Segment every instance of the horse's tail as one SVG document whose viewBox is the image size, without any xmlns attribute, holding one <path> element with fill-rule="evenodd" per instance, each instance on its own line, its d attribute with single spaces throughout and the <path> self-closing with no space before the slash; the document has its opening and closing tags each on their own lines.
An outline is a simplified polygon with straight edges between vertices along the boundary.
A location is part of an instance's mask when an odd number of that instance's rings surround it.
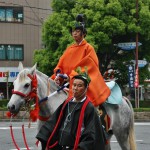
<svg viewBox="0 0 150 150">
<path fill-rule="evenodd" d="M 125 99 L 131 110 L 131 120 L 130 124 L 129 137 L 130 149 L 132 150 L 136 150 L 136 145 L 135 138 L 134 125 L 134 113 L 132 105 L 129 99 L 125 97 L 122 97 Z"/>
</svg>

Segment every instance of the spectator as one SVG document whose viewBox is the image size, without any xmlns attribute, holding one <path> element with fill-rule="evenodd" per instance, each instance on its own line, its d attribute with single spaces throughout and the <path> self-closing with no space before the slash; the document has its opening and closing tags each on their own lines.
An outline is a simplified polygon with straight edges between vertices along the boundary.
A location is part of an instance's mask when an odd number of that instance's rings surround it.
<svg viewBox="0 0 150 150">
<path fill-rule="evenodd" d="M 2 92 L 0 94 L 0 100 L 4 99 L 4 96 Z"/>
</svg>

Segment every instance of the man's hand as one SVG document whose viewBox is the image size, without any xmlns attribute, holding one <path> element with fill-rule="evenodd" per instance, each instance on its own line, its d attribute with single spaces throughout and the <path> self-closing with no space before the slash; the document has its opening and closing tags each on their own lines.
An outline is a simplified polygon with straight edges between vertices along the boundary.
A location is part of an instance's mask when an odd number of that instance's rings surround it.
<svg viewBox="0 0 150 150">
<path fill-rule="evenodd" d="M 57 74 L 56 78 L 54 80 L 56 84 L 60 86 L 61 85 L 65 82 L 69 82 L 70 79 L 69 78 L 67 74 Z"/>
<path fill-rule="evenodd" d="M 54 80 L 55 84 L 60 85 L 60 78 L 61 77 L 57 76 L 56 77 Z"/>
<path fill-rule="evenodd" d="M 69 76 L 66 74 L 62 75 L 65 77 L 64 80 L 65 82 L 69 82 L 70 80 Z"/>
</svg>

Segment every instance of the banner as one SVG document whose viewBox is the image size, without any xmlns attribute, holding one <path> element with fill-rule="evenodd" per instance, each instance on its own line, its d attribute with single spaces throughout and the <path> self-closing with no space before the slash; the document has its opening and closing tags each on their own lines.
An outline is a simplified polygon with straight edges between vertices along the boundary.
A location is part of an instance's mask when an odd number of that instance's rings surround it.
<svg viewBox="0 0 150 150">
<path fill-rule="evenodd" d="M 135 88 L 138 88 L 139 86 L 139 82 L 138 73 L 138 69 L 137 67 L 135 74 L 135 83 L 134 84 Z"/>
<path fill-rule="evenodd" d="M 134 65 L 129 65 L 128 68 L 128 74 L 129 86 L 130 88 L 134 88 L 134 80 L 135 82 L 134 77 L 135 76 L 134 69 Z"/>
<path fill-rule="evenodd" d="M 136 48 L 136 42 L 126 42 L 124 43 L 119 43 L 116 45 L 120 48 L 122 49 L 120 50 L 128 50 L 126 51 L 132 50 Z M 137 43 L 139 47 L 140 46 L 143 44 L 139 42 Z"/>
</svg>

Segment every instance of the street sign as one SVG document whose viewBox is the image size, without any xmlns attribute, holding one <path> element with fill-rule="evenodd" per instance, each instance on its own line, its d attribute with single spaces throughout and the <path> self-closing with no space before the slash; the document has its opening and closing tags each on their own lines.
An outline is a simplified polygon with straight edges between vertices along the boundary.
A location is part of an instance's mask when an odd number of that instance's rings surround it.
<svg viewBox="0 0 150 150">
<path fill-rule="evenodd" d="M 120 48 L 122 49 L 120 50 L 126 50 L 127 51 L 132 50 L 136 48 L 136 42 L 126 42 L 124 43 L 119 43 L 116 45 Z M 142 43 L 138 42 L 138 46 L 142 45 Z"/>
<path fill-rule="evenodd" d="M 128 68 L 128 75 L 129 83 L 129 87 L 132 88 L 134 87 L 134 66 L 133 65 L 129 65 Z"/>
<path fill-rule="evenodd" d="M 17 77 L 17 76 L 19 73 L 18 67 L 0 67 L 0 82 L 6 82 L 7 77 L 8 75 L 8 82 L 13 82 Z M 30 68 L 29 66 L 28 68 Z"/>
<path fill-rule="evenodd" d="M 139 68 L 143 67 L 149 63 L 145 60 L 138 60 L 138 67 L 141 67 Z M 131 63 L 132 61 L 135 65 L 136 63 L 136 61 L 135 60 L 131 60 Z"/>
</svg>

